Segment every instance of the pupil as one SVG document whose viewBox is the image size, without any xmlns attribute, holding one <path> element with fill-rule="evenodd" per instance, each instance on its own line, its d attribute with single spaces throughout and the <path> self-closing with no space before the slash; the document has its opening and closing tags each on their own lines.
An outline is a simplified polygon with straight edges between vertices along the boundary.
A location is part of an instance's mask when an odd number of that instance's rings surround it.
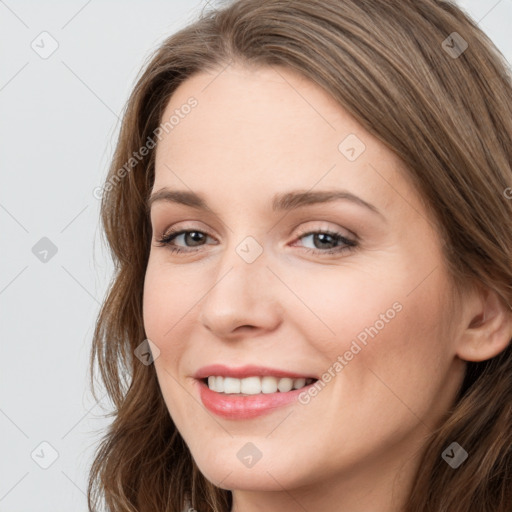
<svg viewBox="0 0 512 512">
<path fill-rule="evenodd" d="M 196 232 L 188 232 L 186 235 L 191 239 L 192 239 L 193 244 L 195 242 L 201 242 L 202 233 Z"/>
<path fill-rule="evenodd" d="M 328 234 L 322 233 L 320 234 L 316 234 L 315 237 L 317 237 L 316 240 L 320 239 L 320 243 L 332 243 L 332 240 L 331 241 L 327 240 L 326 242 L 325 237 L 331 238 L 332 239 L 332 236 Z"/>
</svg>

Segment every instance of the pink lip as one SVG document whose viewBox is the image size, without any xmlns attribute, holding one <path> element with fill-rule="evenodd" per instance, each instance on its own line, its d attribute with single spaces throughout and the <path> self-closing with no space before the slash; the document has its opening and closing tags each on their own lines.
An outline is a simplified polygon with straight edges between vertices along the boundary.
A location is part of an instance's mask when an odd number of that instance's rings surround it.
<svg viewBox="0 0 512 512">
<path fill-rule="evenodd" d="M 262 415 L 267 414 L 280 407 L 289 404 L 298 400 L 299 394 L 309 389 L 315 382 L 300 389 L 287 392 L 281 392 L 243 396 L 231 394 L 218 393 L 209 389 L 208 385 L 201 380 L 197 380 L 201 401 L 208 410 L 217 415 L 229 419 L 250 419 Z M 218 376 L 219 373 L 212 372 Z"/>
<path fill-rule="evenodd" d="M 232 377 L 241 379 L 242 378 L 254 376 L 267 376 L 295 378 L 310 378 L 317 379 L 317 377 L 310 375 L 303 375 L 278 369 L 251 365 L 235 368 L 231 368 L 221 364 L 213 364 L 201 368 L 195 373 L 194 377 L 197 379 L 203 379 L 212 376 Z"/>
</svg>

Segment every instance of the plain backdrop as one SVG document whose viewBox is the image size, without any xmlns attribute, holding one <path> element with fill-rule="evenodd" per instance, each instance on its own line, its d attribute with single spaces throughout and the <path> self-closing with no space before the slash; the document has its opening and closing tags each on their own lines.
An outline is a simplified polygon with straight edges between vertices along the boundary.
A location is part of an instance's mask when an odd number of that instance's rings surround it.
<svg viewBox="0 0 512 512">
<path fill-rule="evenodd" d="M 87 475 L 95 447 L 109 420 L 101 417 L 109 408 L 108 399 L 95 403 L 88 387 L 88 361 L 95 320 L 113 269 L 99 229 L 99 202 L 93 195 L 94 188 L 102 185 L 119 129 L 121 112 L 143 62 L 164 38 L 195 19 L 203 8 L 210 8 L 204 0 L 101 1 L 97 0 L 48 1 L 0 0 L 0 170 L 0 219 L 2 234 L 0 289 L 0 434 L 0 512 L 53 512 L 86 511 Z M 508 60 L 512 63 L 512 0 L 466 0 L 459 2 L 489 35 Z"/>
</svg>

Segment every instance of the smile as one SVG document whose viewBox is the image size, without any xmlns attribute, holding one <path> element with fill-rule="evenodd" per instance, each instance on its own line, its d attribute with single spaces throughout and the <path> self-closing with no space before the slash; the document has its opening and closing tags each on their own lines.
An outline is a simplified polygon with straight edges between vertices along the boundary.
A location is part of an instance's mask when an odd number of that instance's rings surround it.
<svg viewBox="0 0 512 512">
<path fill-rule="evenodd" d="M 252 376 L 240 379 L 238 378 L 223 376 L 210 376 L 203 380 L 210 390 L 218 393 L 231 394 L 236 394 L 240 396 L 244 396 L 262 394 L 269 394 L 278 392 L 283 393 L 300 389 L 312 383 L 315 379 L 307 378 L 291 378 L 285 377 L 283 378 L 271 376 Z"/>
</svg>

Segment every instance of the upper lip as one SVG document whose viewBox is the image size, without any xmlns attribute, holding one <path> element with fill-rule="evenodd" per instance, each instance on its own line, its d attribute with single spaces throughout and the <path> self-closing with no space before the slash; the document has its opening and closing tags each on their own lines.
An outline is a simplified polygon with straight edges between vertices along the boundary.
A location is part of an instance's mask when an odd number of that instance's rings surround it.
<svg viewBox="0 0 512 512">
<path fill-rule="evenodd" d="M 239 367 L 230 367 L 220 364 L 212 364 L 200 368 L 193 376 L 197 379 L 203 379 L 212 376 L 220 376 L 237 378 L 239 379 L 254 376 L 271 376 L 285 378 L 310 378 L 317 379 L 313 376 L 308 374 L 301 374 L 280 369 L 260 366 L 250 365 Z"/>
</svg>

